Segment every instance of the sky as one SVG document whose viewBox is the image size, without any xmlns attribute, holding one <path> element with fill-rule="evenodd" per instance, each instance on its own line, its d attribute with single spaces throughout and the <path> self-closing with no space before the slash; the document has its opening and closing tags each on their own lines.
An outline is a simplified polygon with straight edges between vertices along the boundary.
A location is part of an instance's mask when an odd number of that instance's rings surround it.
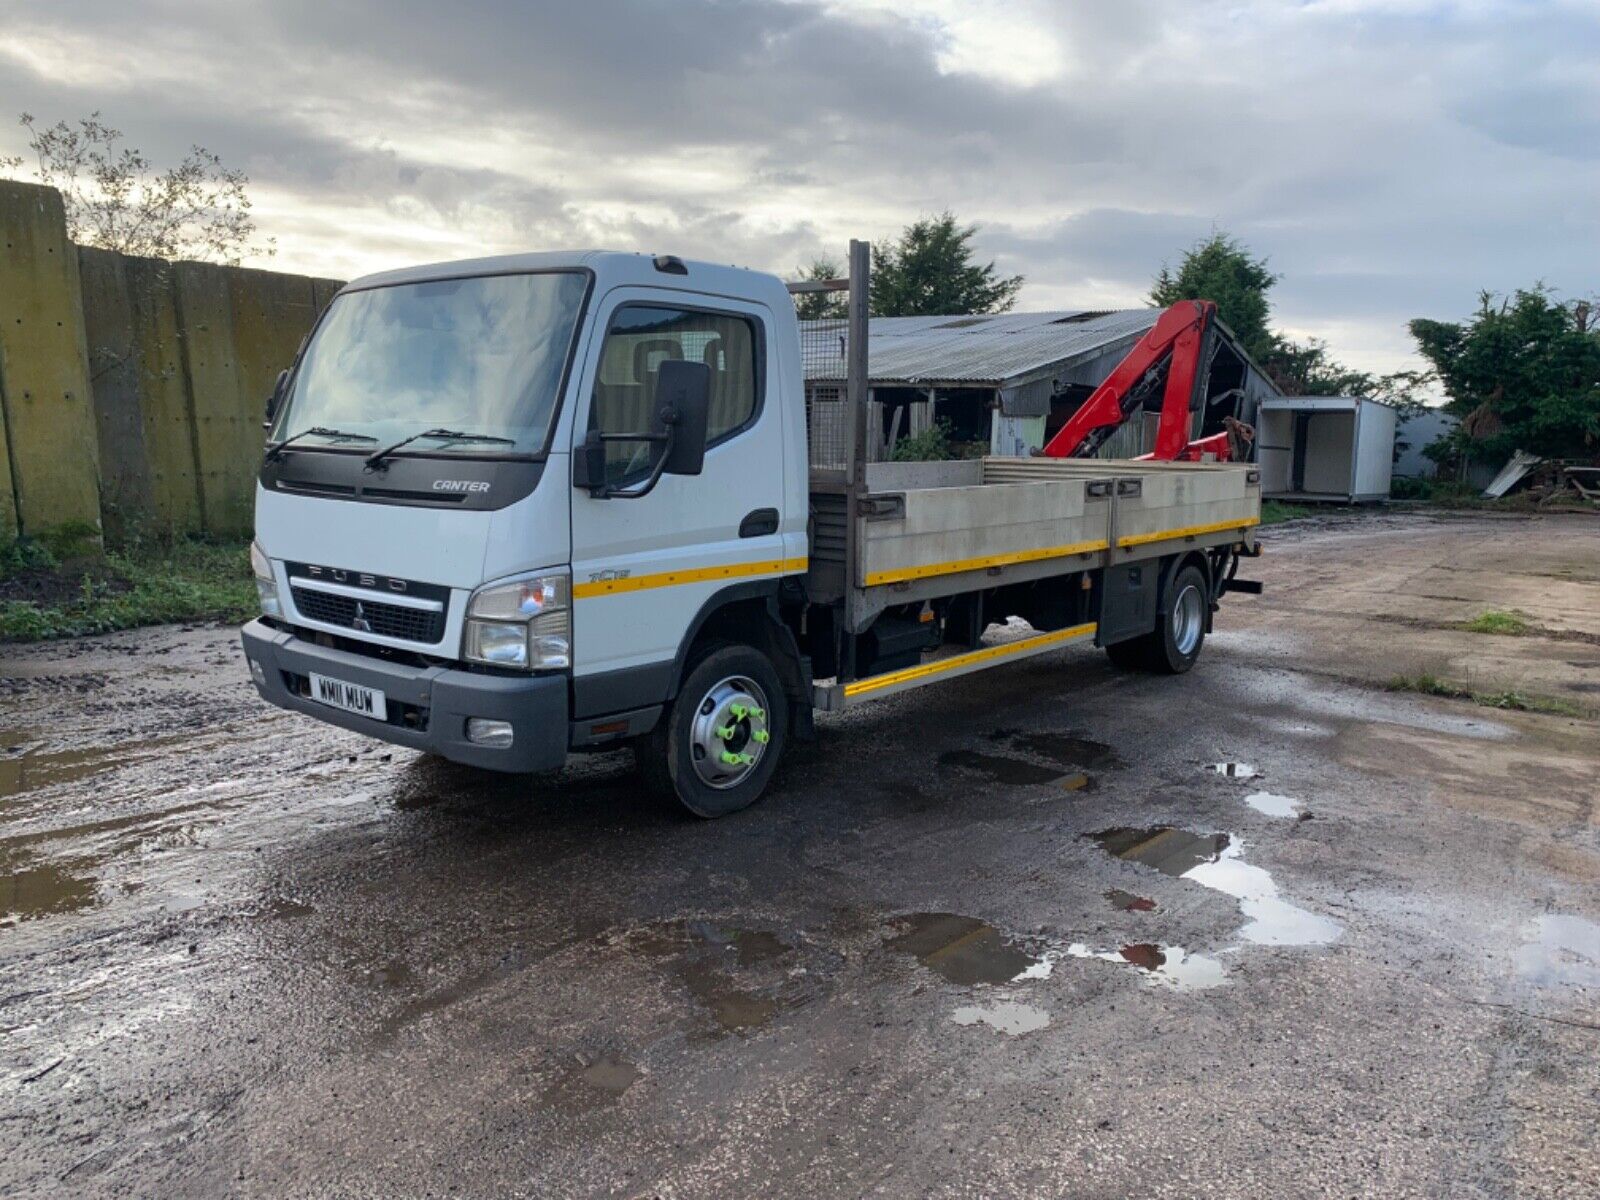
<svg viewBox="0 0 1600 1200">
<path fill-rule="evenodd" d="M 1027 277 L 1019 308 L 1111 308 L 1144 304 L 1154 273 L 1216 229 L 1241 239 L 1279 274 L 1274 322 L 1291 337 L 1323 337 L 1340 360 L 1376 372 L 1416 366 L 1407 319 L 1467 317 L 1480 294 L 1543 282 L 1569 298 L 1600 292 L 1600 0 L 1331 0 L 1168 3 L 1161 0 L 587 0 L 561 4 L 511 0 L 0 0 L 0 155 L 26 152 L 26 135 L 9 116 L 27 110 L 45 124 L 99 110 L 159 167 L 199 142 L 248 174 L 261 233 L 276 238 L 277 257 L 252 264 L 342 278 L 394 266 L 522 250 L 600 247 L 671 253 L 787 273 L 824 253 L 841 260 L 849 238 L 884 239 L 918 216 L 949 210 L 981 227 L 974 245 L 1003 272 Z"/>
</svg>

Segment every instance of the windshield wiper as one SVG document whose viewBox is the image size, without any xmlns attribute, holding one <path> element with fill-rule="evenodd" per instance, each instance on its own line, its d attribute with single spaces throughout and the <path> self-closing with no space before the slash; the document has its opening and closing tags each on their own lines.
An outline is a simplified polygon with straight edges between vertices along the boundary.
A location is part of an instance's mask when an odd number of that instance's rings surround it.
<svg viewBox="0 0 1600 1200">
<path fill-rule="evenodd" d="M 431 438 L 443 441 L 491 443 L 515 445 L 516 439 L 491 435 L 470 433 L 440 428 L 434 428 L 411 435 L 389 446 L 374 452 L 367 457 L 365 465 L 370 471 L 382 465 L 386 459 L 405 446 L 424 438 Z"/>
<path fill-rule="evenodd" d="M 349 433 L 321 426 L 315 426 L 304 430 L 268 447 L 265 457 L 266 462 L 278 461 L 286 448 L 306 437 L 316 435 L 336 441 L 363 441 L 376 442 L 376 438 L 368 435 Z"/>
</svg>

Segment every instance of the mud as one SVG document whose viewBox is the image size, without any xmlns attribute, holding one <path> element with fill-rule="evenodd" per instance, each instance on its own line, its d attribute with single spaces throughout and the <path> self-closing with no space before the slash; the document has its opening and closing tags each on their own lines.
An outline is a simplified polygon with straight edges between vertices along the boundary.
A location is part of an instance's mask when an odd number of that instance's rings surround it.
<svg viewBox="0 0 1600 1200">
<path fill-rule="evenodd" d="M 1593 721 L 1485 709 L 1380 689 L 1393 673 L 1471 671 L 1474 686 L 1580 697 L 1600 663 L 1587 640 L 1483 637 L 1444 627 L 1489 607 L 1526 609 L 1540 628 L 1600 633 L 1592 519 L 1419 519 L 1377 514 L 1267 532 L 1263 597 L 1229 596 L 1197 669 L 1173 680 L 1120 674 L 1085 647 L 823 718 L 756 810 L 713 824 L 679 818 L 640 788 L 626 750 L 579 759 L 556 779 L 490 778 L 258 706 L 229 630 L 169 628 L 0 653 L 0 1194 L 19 1197 L 424 1195 L 661 1196 L 994 1195 L 1588 1197 L 1597 1173 L 1595 1007 L 1600 991 L 1600 739 Z M 1410 607 L 1432 624 L 1370 626 L 1368 610 Z M 1251 764 L 1269 784 L 1210 772 L 1218 761 Z"/>
</svg>

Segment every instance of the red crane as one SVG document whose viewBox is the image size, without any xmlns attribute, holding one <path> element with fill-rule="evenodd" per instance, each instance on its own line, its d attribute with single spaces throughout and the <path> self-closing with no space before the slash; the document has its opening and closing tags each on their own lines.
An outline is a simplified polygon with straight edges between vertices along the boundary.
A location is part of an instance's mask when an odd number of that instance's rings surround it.
<svg viewBox="0 0 1600 1200">
<path fill-rule="evenodd" d="M 1204 403 L 1210 340 L 1216 319 L 1216 303 L 1204 300 L 1185 300 L 1171 305 L 1041 451 L 1052 457 L 1091 457 L 1113 432 L 1142 408 L 1159 389 L 1162 395 L 1159 423 L 1154 450 L 1142 458 L 1163 461 L 1202 461 L 1207 455 L 1220 462 L 1242 457 L 1254 431 L 1243 423 L 1226 417 L 1227 430 L 1192 442 L 1188 437 L 1192 412 Z"/>
</svg>

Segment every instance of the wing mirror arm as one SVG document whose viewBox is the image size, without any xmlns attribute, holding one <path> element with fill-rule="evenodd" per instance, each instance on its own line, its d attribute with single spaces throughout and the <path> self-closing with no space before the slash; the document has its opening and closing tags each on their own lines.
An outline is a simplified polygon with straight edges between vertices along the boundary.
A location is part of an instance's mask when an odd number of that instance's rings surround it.
<svg viewBox="0 0 1600 1200">
<path fill-rule="evenodd" d="M 574 472 L 574 485 L 587 490 L 594 499 L 636 499 L 648 494 L 659 482 L 666 471 L 671 455 L 675 432 L 670 424 L 666 433 L 651 434 L 645 433 L 605 434 L 592 430 L 588 434 L 576 457 Z M 606 481 L 604 447 L 606 442 L 652 443 L 663 447 L 662 451 L 654 456 L 655 460 L 648 476 L 638 484 L 627 488 L 619 487 Z"/>
</svg>

